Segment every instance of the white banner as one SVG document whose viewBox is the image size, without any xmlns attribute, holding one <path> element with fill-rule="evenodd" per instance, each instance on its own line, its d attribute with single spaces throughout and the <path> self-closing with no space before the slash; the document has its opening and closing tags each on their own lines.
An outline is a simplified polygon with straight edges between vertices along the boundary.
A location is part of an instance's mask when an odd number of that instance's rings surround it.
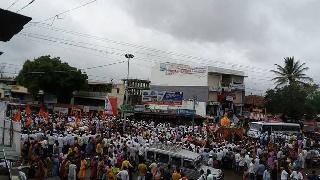
<svg viewBox="0 0 320 180">
<path fill-rule="evenodd" d="M 7 103 L 3 101 L 0 101 L 0 120 L 4 120 L 6 116 Z"/>
</svg>

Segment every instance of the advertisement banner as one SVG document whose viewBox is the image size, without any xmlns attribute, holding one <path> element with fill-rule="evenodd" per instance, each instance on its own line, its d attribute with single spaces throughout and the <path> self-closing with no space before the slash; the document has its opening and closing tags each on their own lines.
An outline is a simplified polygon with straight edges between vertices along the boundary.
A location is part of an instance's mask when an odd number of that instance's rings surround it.
<svg viewBox="0 0 320 180">
<path fill-rule="evenodd" d="M 116 97 L 108 96 L 105 99 L 105 110 L 107 113 L 107 114 L 115 116 L 118 114 L 117 103 L 117 99 Z"/>
<path fill-rule="evenodd" d="M 160 71 L 165 71 L 166 75 L 184 74 L 203 74 L 207 72 L 207 68 L 205 67 L 194 67 L 187 65 L 178 64 L 172 63 L 161 63 L 160 66 Z"/>
<path fill-rule="evenodd" d="M 167 105 L 180 105 L 182 104 L 183 96 L 183 92 L 177 92 L 159 91 L 146 90 L 142 92 L 142 102 L 145 104 L 150 104 Z"/>
</svg>

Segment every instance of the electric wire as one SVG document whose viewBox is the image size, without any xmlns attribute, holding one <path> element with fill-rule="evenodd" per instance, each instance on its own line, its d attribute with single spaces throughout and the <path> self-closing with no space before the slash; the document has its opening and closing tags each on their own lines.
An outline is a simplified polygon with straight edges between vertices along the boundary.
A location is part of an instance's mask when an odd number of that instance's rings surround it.
<svg viewBox="0 0 320 180">
<path fill-rule="evenodd" d="M 35 2 L 35 0 L 31 0 L 28 4 L 22 7 L 22 8 L 15 12 L 17 12 L 17 13 L 29 6 L 34 2 Z"/>
<path fill-rule="evenodd" d="M 7 10 L 14 6 L 15 4 L 19 2 L 19 0 L 15 0 L 11 5 L 7 7 Z"/>
</svg>

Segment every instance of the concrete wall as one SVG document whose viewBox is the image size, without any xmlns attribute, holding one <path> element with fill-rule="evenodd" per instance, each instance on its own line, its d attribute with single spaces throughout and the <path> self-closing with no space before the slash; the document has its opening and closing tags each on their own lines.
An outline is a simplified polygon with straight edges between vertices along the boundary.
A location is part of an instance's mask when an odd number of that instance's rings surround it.
<svg viewBox="0 0 320 180">
<path fill-rule="evenodd" d="M 183 99 L 187 100 L 193 98 L 193 96 L 197 96 L 197 100 L 201 102 L 207 102 L 208 100 L 208 87 L 206 86 L 161 86 L 151 85 L 151 90 L 160 91 L 168 91 L 183 92 Z"/>
<path fill-rule="evenodd" d="M 208 77 L 207 79 L 208 74 L 207 71 L 204 73 L 195 73 L 191 74 L 185 73 L 175 73 L 171 74 L 167 71 L 160 68 L 160 63 L 159 63 L 154 66 L 153 67 L 151 73 L 151 85 L 164 86 L 207 86 L 208 82 Z M 179 68 L 179 65 L 177 65 L 177 68 Z M 174 66 L 175 64 L 171 65 Z"/>
<path fill-rule="evenodd" d="M 220 86 L 221 76 L 222 75 L 209 73 L 208 78 L 208 86 L 213 87 L 218 87 Z"/>
<path fill-rule="evenodd" d="M 235 97 L 234 103 L 239 104 L 243 104 L 244 103 L 243 100 L 243 96 L 244 92 L 238 91 L 236 92 L 235 93 L 236 99 Z"/>
<path fill-rule="evenodd" d="M 210 101 L 217 102 L 218 100 L 218 96 L 217 92 L 209 92 L 209 96 L 208 101 Z"/>
</svg>

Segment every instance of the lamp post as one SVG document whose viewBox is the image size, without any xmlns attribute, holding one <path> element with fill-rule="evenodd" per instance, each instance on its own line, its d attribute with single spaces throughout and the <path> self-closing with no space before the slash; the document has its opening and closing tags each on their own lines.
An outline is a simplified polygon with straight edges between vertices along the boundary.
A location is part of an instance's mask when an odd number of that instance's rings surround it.
<svg viewBox="0 0 320 180">
<path fill-rule="evenodd" d="M 130 59 L 131 59 L 135 56 L 131 54 L 125 54 L 125 56 L 127 59 L 127 74 L 126 83 L 126 87 L 125 91 L 126 89 L 125 97 L 126 97 L 125 102 L 126 108 L 128 105 L 128 101 L 129 97 L 128 96 L 129 78 L 130 67 L 129 65 Z M 123 128 L 123 132 L 125 132 L 126 121 L 127 117 L 127 114 L 128 113 L 124 112 L 124 117 Z"/>
</svg>

